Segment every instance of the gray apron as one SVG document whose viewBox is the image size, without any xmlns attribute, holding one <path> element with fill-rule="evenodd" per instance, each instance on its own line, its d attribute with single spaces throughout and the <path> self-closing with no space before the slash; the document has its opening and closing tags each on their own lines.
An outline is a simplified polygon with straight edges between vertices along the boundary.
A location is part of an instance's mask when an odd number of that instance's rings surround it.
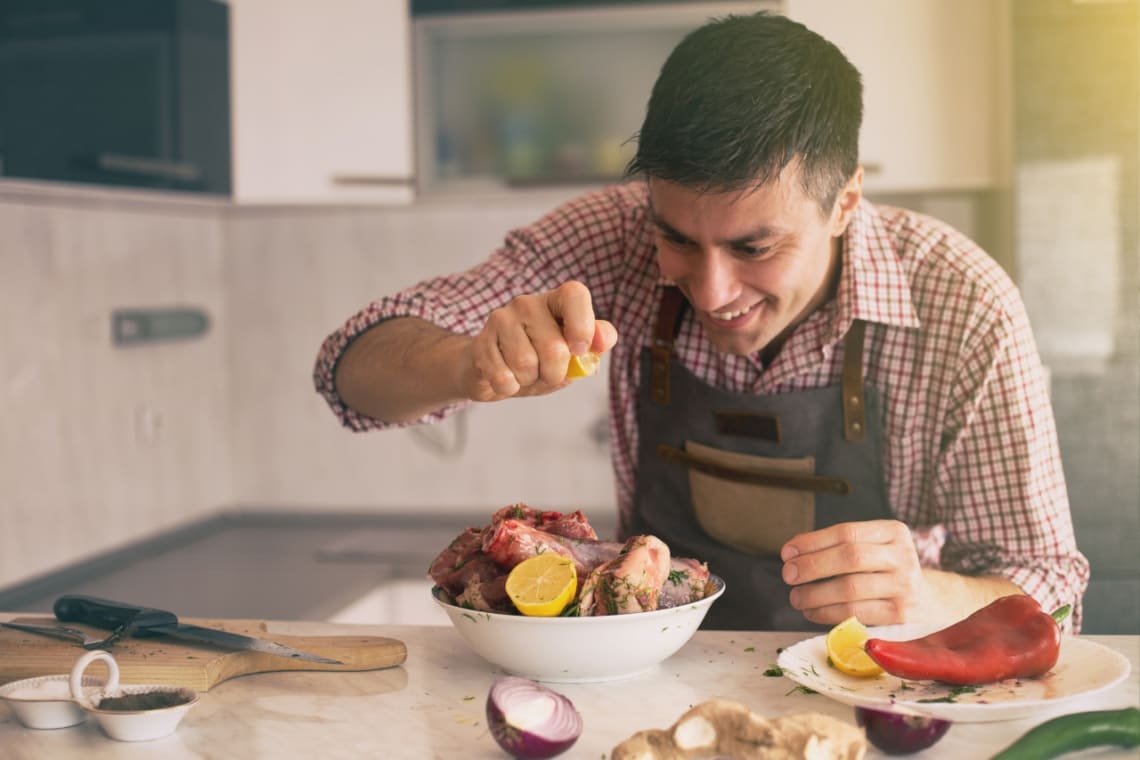
<svg viewBox="0 0 1140 760">
<path fill-rule="evenodd" d="M 653 344 L 642 352 L 638 409 L 639 445 L 631 534 L 653 534 L 665 541 L 675 556 L 698 558 L 727 583 L 726 594 L 712 606 L 702 628 L 740 630 L 808 630 L 814 627 L 788 603 L 789 586 L 781 579 L 780 546 L 793 535 L 842 522 L 891 518 L 883 476 L 880 400 L 874 388 L 864 386 L 862 368 L 864 322 L 856 320 L 845 338 L 842 385 L 773 395 L 728 392 L 711 386 L 694 376 L 673 357 L 673 346 L 687 304 L 678 288 L 666 287 L 662 297 Z"/>
</svg>

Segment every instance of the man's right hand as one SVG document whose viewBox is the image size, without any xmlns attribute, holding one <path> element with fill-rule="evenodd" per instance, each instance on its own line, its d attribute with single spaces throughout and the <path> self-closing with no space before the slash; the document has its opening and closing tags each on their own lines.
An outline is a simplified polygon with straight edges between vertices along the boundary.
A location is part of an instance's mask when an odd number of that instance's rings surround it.
<svg viewBox="0 0 1140 760">
<path fill-rule="evenodd" d="M 571 357 L 589 353 L 604 354 L 616 344 L 618 332 L 610 322 L 595 319 L 590 292 L 581 282 L 570 281 L 546 293 L 518 296 L 507 305 L 492 312 L 482 330 L 468 346 L 469 366 L 463 378 L 468 398 L 477 401 L 496 401 L 511 397 L 544 395 L 568 384 L 567 371 Z"/>
<path fill-rule="evenodd" d="M 450 404 L 466 400 L 494 401 L 517 396 L 543 395 L 565 386 L 571 356 L 593 352 L 601 355 L 612 348 L 617 339 L 616 329 L 608 322 L 595 319 L 589 290 L 580 282 L 570 281 L 547 293 L 519 296 L 507 305 L 492 312 L 480 333 L 474 337 L 456 334 L 417 318 L 397 318 L 381 322 L 353 339 L 339 360 L 334 381 L 342 401 L 357 412 L 390 423 L 410 422 Z"/>
</svg>

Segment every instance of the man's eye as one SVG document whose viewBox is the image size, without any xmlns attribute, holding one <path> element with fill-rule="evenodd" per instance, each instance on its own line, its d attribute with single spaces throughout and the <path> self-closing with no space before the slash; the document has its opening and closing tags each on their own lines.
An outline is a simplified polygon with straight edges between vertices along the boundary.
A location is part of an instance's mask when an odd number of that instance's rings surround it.
<svg viewBox="0 0 1140 760">
<path fill-rule="evenodd" d="M 687 245 L 690 241 L 683 236 L 676 233 L 668 232 L 662 232 L 663 238 L 672 245 L 681 246 Z"/>
<path fill-rule="evenodd" d="M 752 258 L 757 258 L 763 256 L 771 251 L 771 246 L 755 246 L 743 245 L 736 248 L 737 253 L 742 256 Z"/>
</svg>

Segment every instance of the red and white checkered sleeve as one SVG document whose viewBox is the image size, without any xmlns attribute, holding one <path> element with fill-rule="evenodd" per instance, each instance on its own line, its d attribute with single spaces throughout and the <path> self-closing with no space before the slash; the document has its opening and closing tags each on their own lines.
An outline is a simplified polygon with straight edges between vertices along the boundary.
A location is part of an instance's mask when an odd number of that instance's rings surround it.
<svg viewBox="0 0 1140 760">
<path fill-rule="evenodd" d="M 946 526 L 946 540 L 941 557 L 942 568 L 969 575 L 990 574 L 1008 578 L 1050 611 L 1068 603 L 1074 606 L 1069 625 L 1079 632 L 1082 597 L 1089 579 L 1089 564 L 1076 545 L 1046 376 L 1020 299 L 1011 286 L 997 298 L 969 299 L 977 304 L 964 339 L 962 360 L 957 369 L 951 425 L 947 429 L 937 477 L 938 510 Z"/>
<path fill-rule="evenodd" d="M 591 289 L 596 309 L 613 298 L 617 280 L 615 272 L 621 258 L 620 242 L 626 234 L 627 214 L 619 192 L 600 191 L 569 202 L 549 213 L 533 225 L 510 232 L 501 247 L 482 263 L 466 271 L 426 280 L 395 294 L 368 304 L 323 341 L 313 371 L 314 386 L 344 426 L 359 432 L 438 421 L 471 402 L 465 402 L 440 409 L 413 422 L 385 423 L 348 408 L 335 389 L 336 365 L 352 339 L 385 320 L 398 317 L 417 317 L 458 334 L 474 335 L 482 329 L 491 311 L 506 305 L 519 294 L 546 292 L 571 279 L 583 280 Z"/>
</svg>

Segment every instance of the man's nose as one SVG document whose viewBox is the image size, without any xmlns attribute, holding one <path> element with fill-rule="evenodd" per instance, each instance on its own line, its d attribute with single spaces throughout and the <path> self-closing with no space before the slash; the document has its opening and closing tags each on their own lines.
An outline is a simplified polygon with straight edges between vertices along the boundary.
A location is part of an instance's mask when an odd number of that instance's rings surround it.
<svg viewBox="0 0 1140 760">
<path fill-rule="evenodd" d="M 732 302 L 737 296 L 738 283 L 732 258 L 715 249 L 703 251 L 690 275 L 688 285 L 689 295 L 698 310 L 715 311 Z"/>
</svg>

